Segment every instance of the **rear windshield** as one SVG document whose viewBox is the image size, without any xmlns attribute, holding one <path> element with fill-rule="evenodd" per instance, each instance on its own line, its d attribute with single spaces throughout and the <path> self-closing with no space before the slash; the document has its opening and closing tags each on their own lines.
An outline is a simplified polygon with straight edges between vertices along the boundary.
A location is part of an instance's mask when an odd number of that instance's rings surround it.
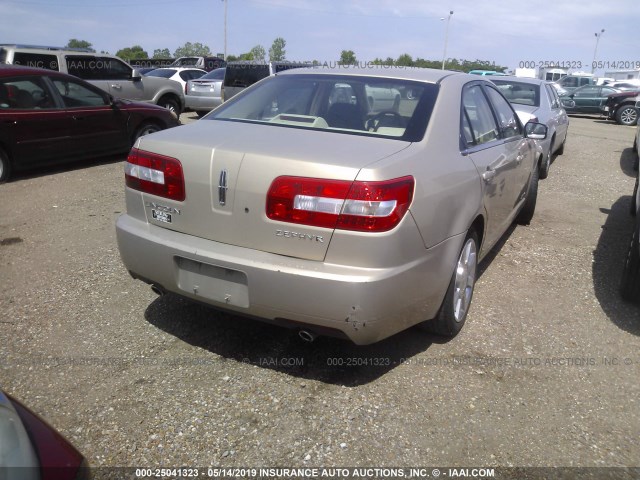
<svg viewBox="0 0 640 480">
<path fill-rule="evenodd" d="M 269 66 L 265 64 L 258 65 L 254 64 L 244 64 L 240 65 L 227 65 L 224 80 L 224 87 L 234 87 L 245 88 L 252 85 L 265 77 L 269 76 Z"/>
<path fill-rule="evenodd" d="M 147 73 L 146 76 L 155 77 L 169 78 L 173 76 L 176 72 L 175 70 L 171 69 L 156 69 Z"/>
<path fill-rule="evenodd" d="M 497 86 L 500 91 L 510 103 L 522 105 L 540 107 L 540 85 L 508 80 L 500 80 L 492 78 L 492 82 L 497 85 Z"/>
<path fill-rule="evenodd" d="M 200 79 L 205 80 L 223 80 L 225 76 L 225 68 L 221 68 L 214 70 L 200 77 Z"/>
<path fill-rule="evenodd" d="M 356 76 L 300 74 L 294 75 L 273 76 L 226 103 L 204 119 L 257 123 L 280 127 L 313 129 L 338 133 L 382 137 L 408 141 L 420 141 L 424 135 L 438 91 L 437 85 L 393 79 Z"/>
</svg>

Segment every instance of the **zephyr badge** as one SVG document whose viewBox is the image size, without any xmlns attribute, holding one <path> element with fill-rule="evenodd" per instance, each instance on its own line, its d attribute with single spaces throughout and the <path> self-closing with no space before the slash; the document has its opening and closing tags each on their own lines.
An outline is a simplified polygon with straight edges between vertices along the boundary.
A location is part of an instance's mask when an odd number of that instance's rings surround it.
<svg viewBox="0 0 640 480">
<path fill-rule="evenodd" d="M 228 170 L 224 169 L 220 172 L 218 189 L 219 199 L 219 204 L 223 207 L 226 203 L 226 196 L 228 188 L 227 183 L 227 171 Z"/>
</svg>

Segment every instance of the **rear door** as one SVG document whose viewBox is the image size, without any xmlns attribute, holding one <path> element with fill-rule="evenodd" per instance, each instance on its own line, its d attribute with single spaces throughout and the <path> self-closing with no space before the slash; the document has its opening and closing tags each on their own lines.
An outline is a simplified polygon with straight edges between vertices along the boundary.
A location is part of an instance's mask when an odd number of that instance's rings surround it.
<svg viewBox="0 0 640 480">
<path fill-rule="evenodd" d="M 71 146 L 73 142 L 70 136 L 71 119 L 55 94 L 39 76 L 27 77 L 3 78 L 0 82 L 0 88 L 3 93 L 0 102 L 0 123 L 2 130 L 2 137 L 8 144 L 13 146 L 13 157 L 19 168 L 44 163 L 52 163 L 66 156 L 67 148 Z"/>
<path fill-rule="evenodd" d="M 550 84 L 544 84 L 544 90 L 548 98 L 549 106 L 551 114 L 551 121 L 553 126 L 555 126 L 556 136 L 556 142 L 555 146 L 558 147 L 565 138 L 567 134 L 569 120 L 555 89 Z"/>
<path fill-rule="evenodd" d="M 573 99 L 576 105 L 576 109 L 585 113 L 600 113 L 601 93 L 601 87 L 595 86 L 586 86 L 575 91 L 573 95 Z"/>
<path fill-rule="evenodd" d="M 483 189 L 483 201 L 487 216 L 486 233 L 486 244 L 493 244 L 508 227 L 516 198 L 516 194 L 513 185 L 519 181 L 520 172 L 517 160 L 517 149 L 513 141 L 505 141 L 501 132 L 501 128 L 482 86 L 478 83 L 470 83 L 464 87 L 462 97 L 461 127 L 465 149 L 463 153 L 469 155 L 479 173 Z"/>
</svg>

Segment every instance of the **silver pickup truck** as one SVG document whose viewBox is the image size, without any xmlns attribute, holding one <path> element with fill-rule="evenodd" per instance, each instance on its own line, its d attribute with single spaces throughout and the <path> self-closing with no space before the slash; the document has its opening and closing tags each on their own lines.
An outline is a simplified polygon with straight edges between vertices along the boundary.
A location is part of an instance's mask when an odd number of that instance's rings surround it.
<svg viewBox="0 0 640 480">
<path fill-rule="evenodd" d="M 83 79 L 97 86 L 115 97 L 156 104 L 165 107 L 179 115 L 184 109 L 184 95 L 181 85 L 177 82 L 163 78 L 151 77 L 144 77 L 135 69 L 118 57 L 106 54 L 99 54 L 83 49 L 66 49 L 55 47 L 8 44 L 0 44 L 0 63 L 45 68 L 70 74 Z"/>
</svg>

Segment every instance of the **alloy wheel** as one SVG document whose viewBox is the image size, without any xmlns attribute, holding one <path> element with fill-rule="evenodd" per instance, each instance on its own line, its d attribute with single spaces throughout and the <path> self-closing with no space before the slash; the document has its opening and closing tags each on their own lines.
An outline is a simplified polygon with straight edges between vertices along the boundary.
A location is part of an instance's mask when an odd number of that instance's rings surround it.
<svg viewBox="0 0 640 480">
<path fill-rule="evenodd" d="M 464 320 L 471 302 L 476 277 L 477 261 L 477 250 L 475 241 L 470 237 L 465 244 L 458 261 L 456 270 L 453 299 L 453 309 L 455 321 L 460 322 Z"/>
</svg>

